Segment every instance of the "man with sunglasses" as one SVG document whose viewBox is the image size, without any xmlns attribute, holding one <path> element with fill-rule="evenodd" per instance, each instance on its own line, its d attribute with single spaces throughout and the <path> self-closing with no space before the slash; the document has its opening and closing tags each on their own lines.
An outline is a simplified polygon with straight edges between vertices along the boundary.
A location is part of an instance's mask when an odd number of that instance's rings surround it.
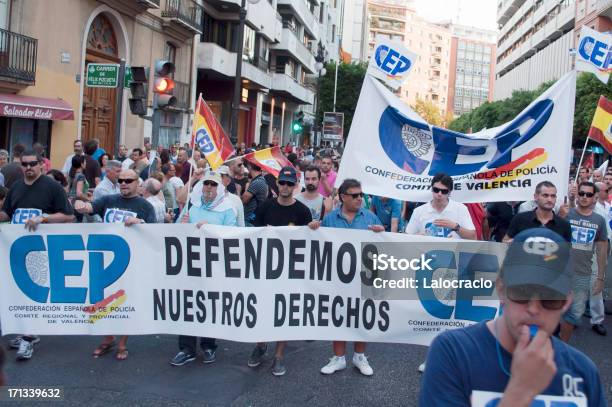
<svg viewBox="0 0 612 407">
<path fill-rule="evenodd" d="M 578 196 L 576 208 L 571 208 L 567 219 L 571 225 L 572 237 L 572 251 L 574 259 L 575 272 L 573 284 L 573 302 L 569 310 L 564 316 L 564 320 L 561 324 L 560 337 L 564 341 L 568 342 L 575 327 L 579 326 L 583 314 L 586 308 L 586 303 L 590 296 L 594 296 L 596 300 L 592 305 L 596 309 L 595 314 L 603 317 L 603 309 L 599 309 L 599 305 L 603 308 L 603 300 L 599 301 L 603 288 L 607 259 L 607 229 L 605 219 L 600 215 L 594 212 L 594 207 L 598 191 L 596 186 L 591 182 L 581 182 L 578 187 Z M 602 321 L 593 320 L 594 330 L 599 334 L 603 334 L 597 325 Z M 594 252 L 596 256 L 596 263 L 597 267 L 593 267 Z"/>
<path fill-rule="evenodd" d="M 307 226 L 312 220 L 311 213 L 307 206 L 297 200 L 293 196 L 293 191 L 298 181 L 295 168 L 287 166 L 280 170 L 277 181 L 279 192 L 277 197 L 269 199 L 261 204 L 257 209 L 255 215 L 254 226 Z M 277 342 L 272 370 L 272 374 L 276 376 L 282 376 L 287 372 L 283 362 L 284 351 L 286 344 L 286 340 Z M 260 365 L 267 350 L 267 345 L 264 343 L 257 343 L 248 361 L 248 367 L 256 367 Z"/>
<path fill-rule="evenodd" d="M 564 219 L 556 214 L 554 210 L 557 198 L 557 188 L 551 181 L 542 181 L 536 185 L 534 196 L 534 201 L 536 205 L 535 209 L 517 214 L 512 220 L 506 234 L 503 239 L 504 242 L 511 242 L 512 238 L 523 230 L 539 227 L 545 227 L 552 230 L 564 238 L 567 242 L 571 242 L 571 231 L 569 223 Z"/>
<path fill-rule="evenodd" d="M 533 400 L 539 400 L 540 405 L 551 405 L 544 398 L 554 397 L 559 405 L 580 405 L 571 402 L 586 401 L 588 407 L 607 406 L 599 374 L 595 365 L 587 356 L 553 336 L 561 317 L 572 301 L 572 269 L 569 244 L 560 236 L 547 228 L 537 228 L 524 231 L 516 235 L 507 252 L 495 286 L 503 310 L 495 320 L 479 322 L 467 328 L 449 330 L 437 336 L 428 351 L 427 368 L 422 380 L 419 405 L 429 407 L 482 405 L 504 407 L 524 407 L 536 405 Z"/>
<path fill-rule="evenodd" d="M 14 224 L 24 224 L 27 230 L 34 231 L 40 223 L 70 223 L 74 221 L 73 210 L 61 185 L 43 173 L 42 156 L 31 150 L 23 152 L 21 156 L 20 165 L 23 171 L 24 178 L 15 181 L 11 187 L 0 211 L 0 222 L 10 221 Z M 18 348 L 17 360 L 29 360 L 33 354 L 33 345 L 41 339 L 32 335 L 24 335 L 16 338 L 10 342 L 11 348 Z"/>
<path fill-rule="evenodd" d="M 450 194 L 453 189 L 453 181 L 451 177 L 443 173 L 439 173 L 434 176 L 431 182 L 432 192 L 432 200 L 416 208 L 413 213 L 407 226 L 405 232 L 409 234 L 419 234 L 437 237 L 444 237 L 466 239 L 476 239 L 476 232 L 469 212 L 465 205 L 456 202 L 450 198 Z"/>
<path fill-rule="evenodd" d="M 309 224 L 310 229 L 317 230 L 319 226 L 352 229 L 370 230 L 376 232 L 382 232 L 386 229 L 375 214 L 363 207 L 363 199 L 364 195 L 362 191 L 360 182 L 354 179 L 345 179 L 338 189 L 338 194 L 341 204 L 339 208 L 333 210 L 326 215 L 322 222 L 318 221 L 314 221 Z M 322 374 L 329 375 L 341 370 L 345 369 L 347 365 L 345 357 L 346 349 L 346 341 L 333 341 L 333 350 L 334 354 L 327 365 L 320 369 Z M 368 376 L 373 375 L 373 370 L 369 363 L 365 354 L 366 346 L 366 342 L 354 342 L 353 364 L 363 375 Z"/>
</svg>

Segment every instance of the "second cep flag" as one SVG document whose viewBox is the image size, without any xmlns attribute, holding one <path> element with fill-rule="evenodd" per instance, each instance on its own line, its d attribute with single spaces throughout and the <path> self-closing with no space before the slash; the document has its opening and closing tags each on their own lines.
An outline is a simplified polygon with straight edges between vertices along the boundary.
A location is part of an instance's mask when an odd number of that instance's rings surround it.
<svg viewBox="0 0 612 407">
<path fill-rule="evenodd" d="M 386 40 L 379 40 L 376 45 L 370 59 L 368 67 L 367 74 L 373 76 L 382 80 L 393 89 L 398 89 L 406 78 L 409 72 L 418 57 L 414 52 L 409 51 L 405 46 L 400 43 Z"/>
</svg>

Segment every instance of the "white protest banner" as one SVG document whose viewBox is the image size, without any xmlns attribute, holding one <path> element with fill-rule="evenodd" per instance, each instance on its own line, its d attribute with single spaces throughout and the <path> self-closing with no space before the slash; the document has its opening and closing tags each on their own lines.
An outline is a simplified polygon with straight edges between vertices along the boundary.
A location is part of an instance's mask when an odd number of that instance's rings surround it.
<svg viewBox="0 0 612 407">
<path fill-rule="evenodd" d="M 357 230 L 321 228 L 315 232 L 306 227 L 237 228 L 208 225 L 199 230 L 193 225 L 145 225 L 75 224 L 71 225 L 41 225 L 35 233 L 26 233 L 22 225 L 3 226 L 0 235 L 0 282 L 0 317 L 4 334 L 25 333 L 46 335 L 175 334 L 213 337 L 244 342 L 311 339 L 412 343 L 428 345 L 439 332 L 494 318 L 498 311 L 499 299 L 491 296 L 495 289 L 481 279 L 487 274 L 493 283 L 503 256 L 503 244 L 472 242 L 482 248 L 472 252 L 452 248 L 461 243 L 456 240 Z M 412 291 L 417 296 L 398 301 L 361 295 L 378 281 L 364 263 L 375 244 L 392 244 L 403 254 L 407 244 L 425 247 L 423 253 L 430 251 L 435 241 L 449 246 L 431 256 L 435 264 L 420 263 L 429 282 Z M 445 291 L 441 280 L 429 268 L 456 276 L 443 281 L 459 281 L 459 272 L 468 269 L 473 259 L 478 259 L 478 277 L 471 286 L 465 284 Z M 443 259 L 445 266 L 437 265 L 436 255 Z"/>
<path fill-rule="evenodd" d="M 586 397 L 566 396 L 537 395 L 529 406 L 546 407 L 587 407 L 587 403 L 588 401 Z M 504 395 L 503 393 L 483 391 L 473 391 L 471 397 L 471 407 L 493 407 L 499 404 Z"/>
<path fill-rule="evenodd" d="M 445 173 L 453 177 L 454 183 L 453 199 L 459 202 L 485 202 L 513 200 L 531 200 L 537 183 L 547 180 L 557 185 L 557 195 L 563 197 L 567 190 L 573 123 L 575 88 L 575 72 L 570 72 L 529 105 L 511 122 L 473 134 L 464 134 L 429 125 L 407 105 L 374 79 L 367 76 L 364 81 L 336 181 L 337 188 L 345 178 L 354 178 L 360 181 L 365 193 L 409 201 L 422 202 L 431 200 L 430 183 L 436 173 Z"/>
<path fill-rule="evenodd" d="M 416 53 L 409 51 L 402 43 L 384 40 L 378 40 L 368 66 L 367 73 L 382 80 L 393 89 L 397 89 L 407 77 L 410 69 L 417 57 Z"/>
<path fill-rule="evenodd" d="M 576 54 L 576 61 L 575 66 L 577 71 L 581 71 L 590 72 L 596 75 L 599 80 L 607 84 L 611 70 L 612 56 L 612 34 L 596 31 L 585 25 L 581 29 L 580 40 Z"/>
</svg>

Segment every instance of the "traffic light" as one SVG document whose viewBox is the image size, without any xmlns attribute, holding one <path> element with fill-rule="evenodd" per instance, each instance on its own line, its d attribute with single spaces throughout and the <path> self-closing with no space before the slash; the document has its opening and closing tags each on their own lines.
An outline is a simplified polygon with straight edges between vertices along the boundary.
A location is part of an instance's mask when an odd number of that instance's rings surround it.
<svg viewBox="0 0 612 407">
<path fill-rule="evenodd" d="M 131 74 L 132 79 L 129 85 L 131 96 L 129 99 L 129 105 L 131 113 L 140 116 L 145 116 L 147 113 L 147 107 L 148 67 L 137 66 L 139 67 L 131 67 Z"/>
<path fill-rule="evenodd" d="M 175 96 L 173 96 L 173 91 L 175 84 L 171 76 L 175 71 L 175 66 L 172 62 L 164 60 L 157 60 L 155 64 L 155 78 L 153 92 L 154 90 L 154 108 L 159 108 L 170 107 L 176 105 L 177 100 Z"/>
<path fill-rule="evenodd" d="M 304 115 L 303 111 L 301 111 L 296 115 L 296 119 L 293 121 L 292 125 L 292 129 L 293 133 L 297 134 L 301 134 L 303 132 L 304 124 Z"/>
</svg>

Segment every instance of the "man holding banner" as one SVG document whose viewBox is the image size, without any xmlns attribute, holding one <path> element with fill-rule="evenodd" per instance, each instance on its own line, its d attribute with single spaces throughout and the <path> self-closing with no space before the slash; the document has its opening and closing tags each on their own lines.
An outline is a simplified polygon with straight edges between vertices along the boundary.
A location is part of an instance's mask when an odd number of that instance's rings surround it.
<svg viewBox="0 0 612 407">
<path fill-rule="evenodd" d="M 386 230 L 376 215 L 362 207 L 364 193 L 362 191 L 360 182 L 354 179 L 345 179 L 337 190 L 342 205 L 325 216 L 322 222 L 314 221 L 309 224 L 310 229 L 317 230 L 319 226 L 352 229 L 367 229 L 377 232 L 382 232 Z M 334 355 L 330 360 L 328 364 L 321 368 L 321 373 L 328 375 L 346 368 L 346 361 L 345 357 L 346 349 L 346 341 L 333 341 L 333 347 Z M 363 375 L 368 376 L 373 375 L 373 371 L 365 355 L 366 342 L 355 342 L 354 347 L 353 364 Z"/>
</svg>

